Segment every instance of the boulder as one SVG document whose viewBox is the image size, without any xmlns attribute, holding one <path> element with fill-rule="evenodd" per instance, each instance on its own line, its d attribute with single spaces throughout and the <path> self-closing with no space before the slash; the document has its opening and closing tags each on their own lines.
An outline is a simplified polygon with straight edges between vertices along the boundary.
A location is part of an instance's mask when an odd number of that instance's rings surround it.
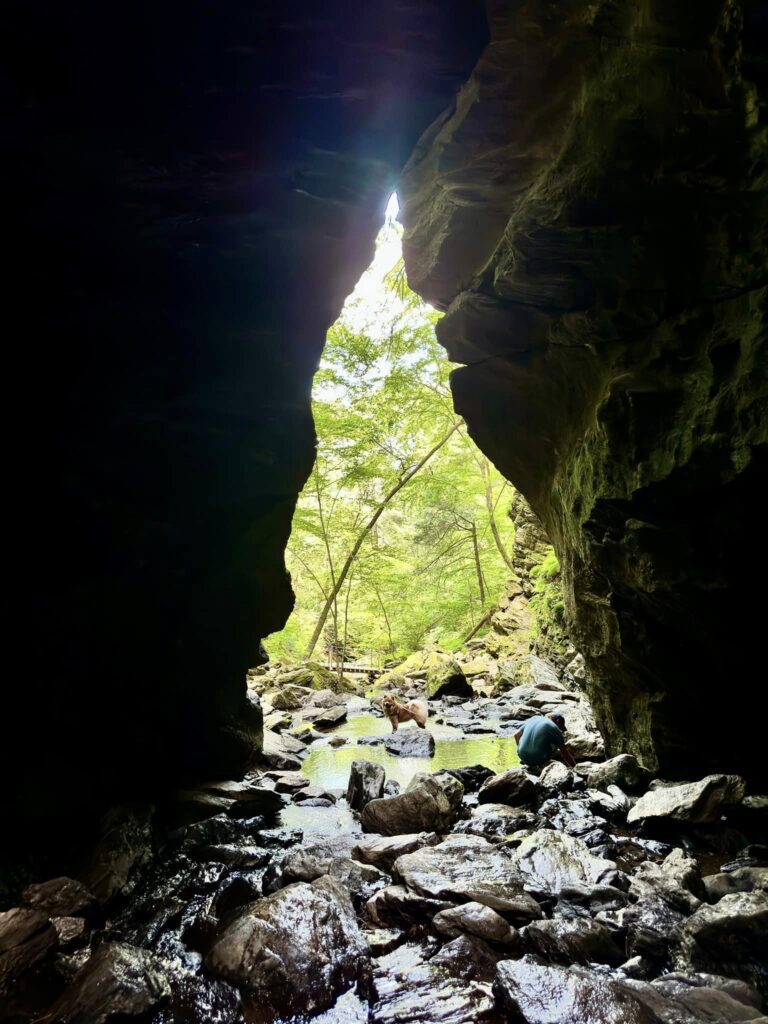
<svg viewBox="0 0 768 1024">
<path fill-rule="evenodd" d="M 578 969 L 543 965 L 527 956 L 519 960 L 503 960 L 497 966 L 497 976 L 493 989 L 500 1006 L 507 1012 L 509 1024 L 613 1024 L 659 1024 L 658 1018 L 629 993 L 605 977 Z"/>
<path fill-rule="evenodd" d="M 472 808 L 470 819 L 459 822 L 454 828 L 455 833 L 478 836 L 496 842 L 503 840 L 522 829 L 535 828 L 538 824 L 538 817 L 525 809 L 498 804 L 483 804 Z"/>
<path fill-rule="evenodd" d="M 286 732 L 278 734 L 268 730 L 264 730 L 263 737 L 262 761 L 272 769 L 290 771 L 299 769 L 301 765 L 301 757 L 306 755 L 306 745 L 294 736 Z"/>
<path fill-rule="evenodd" d="M 449 800 L 440 784 L 430 777 L 421 773 L 411 782 L 406 791 L 395 796 L 371 800 L 363 809 L 361 819 L 363 830 L 389 836 L 426 831 L 446 832 L 455 817 Z"/>
<path fill-rule="evenodd" d="M 757 1005 L 749 1000 L 757 994 L 748 986 L 739 987 L 742 983 L 710 975 L 689 975 L 671 974 L 649 983 L 632 977 L 617 982 L 619 987 L 643 1005 L 653 1016 L 652 1020 L 667 1024 L 739 1024 L 750 1022 L 765 1024 L 768 1019 L 761 1013 L 759 995 Z"/>
<path fill-rule="evenodd" d="M 494 774 L 492 770 L 483 765 L 474 765 L 461 768 L 452 768 L 443 770 L 453 775 L 461 781 L 466 792 L 475 792 L 479 789 L 483 782 Z"/>
<path fill-rule="evenodd" d="M 347 716 L 347 710 L 346 705 L 338 705 L 319 707 L 309 706 L 302 711 L 300 716 L 302 720 L 310 723 L 318 728 L 330 728 L 335 726 L 346 720 Z"/>
<path fill-rule="evenodd" d="M 598 730 L 592 710 L 585 700 L 581 700 L 576 704 L 569 704 L 565 706 L 549 707 L 545 709 L 547 713 L 556 710 L 561 711 L 565 717 L 566 727 L 566 746 L 576 761 L 592 761 L 602 759 L 605 755 L 605 746 L 603 738 Z"/>
<path fill-rule="evenodd" d="M 311 706 L 321 708 L 330 708 L 345 705 L 348 698 L 336 692 L 333 689 L 327 688 L 314 692 L 309 702 Z"/>
<path fill-rule="evenodd" d="M 442 911 L 435 915 L 432 922 L 434 928 L 439 934 L 454 937 L 464 934 L 469 934 L 488 942 L 511 946 L 521 949 L 522 943 L 519 933 L 497 912 L 484 904 L 473 901 Z"/>
<path fill-rule="evenodd" d="M 385 780 L 385 772 L 383 767 L 363 759 L 358 759 L 352 762 L 346 796 L 349 807 L 360 812 L 371 800 L 380 799 L 383 795 Z"/>
<path fill-rule="evenodd" d="M 275 711 L 289 711 L 296 710 L 304 706 L 310 698 L 311 692 L 307 687 L 289 684 L 283 686 L 275 692 L 270 695 L 269 701 Z"/>
<path fill-rule="evenodd" d="M 155 808 L 149 804 L 130 804 L 117 806 L 109 810 L 102 820 L 99 840 L 81 877 L 83 882 L 101 904 L 107 903 L 116 895 L 128 895 L 136 885 L 142 868 L 149 862 L 152 852 L 151 822 Z"/>
<path fill-rule="evenodd" d="M 439 835 L 433 832 L 420 832 L 422 833 L 397 835 L 389 837 L 373 837 L 363 840 L 352 848 L 352 857 L 357 860 L 374 866 L 384 871 L 390 871 L 396 859 L 405 854 L 413 852 L 425 846 L 435 845 L 442 840 Z"/>
<path fill-rule="evenodd" d="M 386 737 L 384 744 L 386 750 L 395 756 L 425 758 L 434 757 L 435 749 L 435 738 L 429 731 L 416 727 L 402 728 Z"/>
<path fill-rule="evenodd" d="M 705 877 L 703 881 L 708 901 L 712 903 L 716 902 L 726 895 L 737 892 L 752 892 L 759 891 L 768 892 L 768 868 L 762 867 L 741 867 L 729 872 L 723 872 Z"/>
<path fill-rule="evenodd" d="M 630 811 L 627 818 L 628 824 L 656 820 L 665 820 L 693 824 L 711 823 L 719 818 L 724 808 L 739 802 L 744 797 L 745 783 L 741 777 L 734 775 L 711 775 L 697 782 L 655 787 L 640 798 Z"/>
<path fill-rule="evenodd" d="M 366 913 L 373 922 L 379 925 L 395 920 L 416 921 L 423 924 L 424 918 L 430 918 L 439 912 L 452 906 L 452 901 L 428 898 L 402 885 L 391 885 L 379 891 L 366 902 Z"/>
<path fill-rule="evenodd" d="M 94 910 L 96 901 L 93 895 L 82 883 L 67 877 L 58 877 L 42 883 L 31 884 L 24 889 L 22 896 L 24 903 L 50 917 L 87 916 Z"/>
<path fill-rule="evenodd" d="M 703 904 L 679 929 L 673 945 L 673 959 L 679 970 L 707 971 L 744 980 L 760 990 L 764 998 L 768 998 L 768 960 L 765 955 L 768 948 L 768 894 L 760 892 L 726 894 L 714 905 Z"/>
<path fill-rule="evenodd" d="M 531 920 L 542 915 L 538 904 L 523 888 L 523 882 L 509 853 L 480 838 L 471 836 L 452 835 L 436 846 L 426 847 L 398 858 L 393 867 L 393 875 L 398 878 L 411 890 L 431 899 L 448 899 L 477 902 L 496 910 L 507 912 L 523 920 Z"/>
<path fill-rule="evenodd" d="M 336 673 L 316 662 L 308 662 L 298 667 L 278 674 L 276 678 L 276 684 L 281 687 L 291 685 L 307 689 L 321 691 L 329 689 L 335 692 L 354 692 L 355 688 L 344 676 L 340 678 Z"/>
<path fill-rule="evenodd" d="M 527 945 L 532 951 L 548 960 L 568 965 L 576 963 L 580 964 L 599 963 L 619 966 L 626 958 L 624 944 L 619 934 L 611 930 L 603 923 L 579 917 L 573 918 L 557 917 L 549 920 L 535 921 L 526 927 L 523 934 Z"/>
<path fill-rule="evenodd" d="M 485 941 L 469 934 L 461 934 L 451 942 L 447 942 L 429 960 L 430 965 L 443 967 L 457 978 L 490 982 L 495 978 L 496 965 L 501 956 L 495 953 Z M 504 952 L 509 955 L 509 948 Z"/>
<path fill-rule="evenodd" d="M 549 895 L 558 895 L 566 887 L 583 883 L 590 885 L 605 884 L 612 885 L 616 877 L 616 866 L 614 862 L 593 856 L 587 846 L 579 839 L 553 830 L 541 830 L 524 839 L 511 858 L 516 868 L 530 890 Z"/>
<path fill-rule="evenodd" d="M 47 913 L 38 909 L 16 907 L 4 912 L 0 912 L 0 996 L 6 994 L 11 985 L 18 981 L 29 971 L 34 968 L 50 953 L 57 948 L 59 941 L 57 932 L 51 922 Z"/>
<path fill-rule="evenodd" d="M 553 761 L 545 766 L 539 776 L 539 782 L 542 788 L 547 791 L 566 792 L 574 788 L 575 778 L 575 773 L 560 761 Z"/>
<path fill-rule="evenodd" d="M 357 922 L 354 909 L 346 889 L 327 875 L 310 884 L 299 882 L 242 909 L 222 931 L 205 957 L 207 970 L 240 988 L 247 1002 L 258 1008 L 259 1020 L 267 1022 L 297 1014 L 313 1015 L 331 1006 L 342 993 L 357 983 L 366 990 L 370 974 L 368 949 Z"/>
<path fill-rule="evenodd" d="M 519 806 L 529 804 L 535 801 L 538 789 L 538 781 L 534 776 L 530 775 L 522 768 L 512 768 L 489 778 L 481 785 L 478 795 L 479 803 L 508 804 L 514 806 Z"/>
<path fill-rule="evenodd" d="M 452 811 L 457 812 L 461 806 L 464 796 L 465 791 L 462 782 L 452 773 L 443 770 L 433 774 L 432 778 L 440 785 L 449 801 Z"/>
<path fill-rule="evenodd" d="M 48 1019 L 61 1024 L 104 1024 L 108 1021 L 125 1020 L 146 1014 L 169 997 L 171 989 L 162 960 L 146 950 L 122 943 L 110 942 L 101 945 L 78 972 L 71 983 L 49 1011 Z"/>
<path fill-rule="evenodd" d="M 587 776 L 588 785 L 593 788 L 607 791 L 609 786 L 615 785 L 625 792 L 636 794 L 646 791 L 651 779 L 651 773 L 639 763 L 636 757 L 630 754 L 620 754 L 602 763 L 580 765 L 579 770 Z"/>
<path fill-rule="evenodd" d="M 498 693 L 519 686 L 526 686 L 545 691 L 560 691 L 564 689 L 552 664 L 534 655 L 530 655 L 517 659 L 504 659 L 500 661 L 496 687 Z"/>
<path fill-rule="evenodd" d="M 279 733 L 291 727 L 293 720 L 291 715 L 286 711 L 276 710 L 264 717 L 263 725 L 264 729 Z"/>
<path fill-rule="evenodd" d="M 370 1021 L 374 1024 L 477 1024 L 497 1020 L 493 999 L 487 985 L 474 979 L 485 964 L 493 965 L 494 958 L 490 950 L 484 955 L 480 951 L 481 942 L 464 936 L 445 947 L 433 960 L 427 961 L 429 950 L 425 948 L 414 950 L 411 956 L 404 955 L 405 946 L 379 960 L 374 980 L 377 997 L 371 1011 Z"/>
</svg>

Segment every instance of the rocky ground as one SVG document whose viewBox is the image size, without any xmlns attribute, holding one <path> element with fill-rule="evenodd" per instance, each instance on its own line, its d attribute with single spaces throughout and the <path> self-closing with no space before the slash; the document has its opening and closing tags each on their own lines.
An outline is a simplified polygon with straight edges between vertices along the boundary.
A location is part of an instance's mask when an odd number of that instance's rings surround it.
<svg viewBox="0 0 768 1024">
<path fill-rule="evenodd" d="M 338 684 L 313 668 L 253 676 L 265 706 L 265 762 L 244 780 L 215 782 L 169 796 L 156 805 L 125 806 L 112 810 L 89 860 L 68 876 L 20 886 L 13 906 L 0 915 L 0 1021 L 81 1024 L 134 1020 L 156 1024 L 268 1024 L 280 1020 L 444 1024 L 511 1021 L 532 1024 L 676 1024 L 768 1021 L 768 849 L 765 842 L 768 798 L 746 794 L 743 780 L 728 774 L 677 784 L 654 778 L 629 754 L 605 760 L 588 704 L 578 692 L 565 688 L 550 665 L 532 656 L 488 672 L 478 657 L 458 663 L 445 655 L 382 681 L 400 692 L 429 696 L 431 724 L 444 722 L 467 734 L 503 735 L 532 713 L 564 708 L 578 770 L 551 763 L 538 777 L 517 766 L 495 775 L 480 763 L 430 774 L 434 736 L 408 724 L 393 737 L 360 737 L 346 791 L 323 789 L 300 770 L 308 751 L 355 740 L 344 736 L 344 719 L 377 708 L 358 693 L 371 682 Z M 387 779 L 384 766 L 366 761 L 367 739 L 384 743 L 392 757 L 423 757 L 422 766 L 402 788 Z M 321 809 L 344 809 L 349 825 L 321 835 L 284 825 L 285 809 L 308 815 Z"/>
</svg>

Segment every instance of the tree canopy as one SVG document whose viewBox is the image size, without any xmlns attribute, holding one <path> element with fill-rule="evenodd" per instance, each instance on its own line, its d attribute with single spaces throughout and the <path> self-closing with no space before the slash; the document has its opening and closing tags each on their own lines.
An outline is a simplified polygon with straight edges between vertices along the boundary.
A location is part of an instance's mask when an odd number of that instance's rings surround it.
<svg viewBox="0 0 768 1024">
<path fill-rule="evenodd" d="M 298 502 L 286 558 L 296 596 L 295 609 L 284 629 L 266 642 L 272 656 L 295 658 L 335 654 L 339 659 L 372 658 L 375 663 L 405 655 L 431 641 L 450 647 L 458 645 L 494 603 L 506 576 L 513 527 L 505 513 L 512 495 L 507 483 L 476 448 L 453 409 L 447 380 L 452 367 L 435 338 L 434 325 L 439 315 L 408 290 L 400 260 L 385 274 L 373 264 L 378 281 L 363 280 L 330 331 L 314 384 L 313 409 L 318 440 L 316 464 Z M 380 234 L 378 253 L 392 253 L 398 230 L 390 219 Z"/>
</svg>

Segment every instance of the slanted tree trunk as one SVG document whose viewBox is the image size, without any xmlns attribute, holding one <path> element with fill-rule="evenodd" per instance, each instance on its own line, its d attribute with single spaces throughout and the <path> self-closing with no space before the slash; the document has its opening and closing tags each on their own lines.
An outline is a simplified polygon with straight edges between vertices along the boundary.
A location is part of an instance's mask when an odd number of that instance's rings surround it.
<svg viewBox="0 0 768 1024">
<path fill-rule="evenodd" d="M 466 644 L 470 640 L 471 640 L 486 622 L 490 621 L 492 615 L 496 609 L 494 606 L 485 613 L 463 640 L 462 643 Z"/>
<path fill-rule="evenodd" d="M 487 459 L 481 456 L 478 460 L 478 463 L 485 487 L 485 498 L 491 530 L 499 553 L 510 570 L 514 571 L 514 566 L 500 535 L 495 518 L 495 505 L 491 481 L 491 477 L 489 465 Z"/>
<path fill-rule="evenodd" d="M 390 502 L 440 449 L 461 425 L 460 419 L 437 444 L 433 446 L 417 464 L 403 476 L 381 501 L 359 534 L 341 569 L 332 582 L 332 588 L 322 610 L 304 655 L 305 661 L 310 659 L 328 616 L 334 606 L 338 594 L 365 540 Z"/>
</svg>

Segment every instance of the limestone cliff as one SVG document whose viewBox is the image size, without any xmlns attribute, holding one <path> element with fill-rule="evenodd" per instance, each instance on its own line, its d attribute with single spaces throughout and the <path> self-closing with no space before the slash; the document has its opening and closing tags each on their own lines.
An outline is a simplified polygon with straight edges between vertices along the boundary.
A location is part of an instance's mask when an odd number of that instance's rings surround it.
<svg viewBox="0 0 768 1024">
<path fill-rule="evenodd" d="M 767 464 L 765 321 L 767 177 L 765 23 L 758 4 L 722 2 L 513 4 L 490 0 L 491 38 L 451 114 L 437 120 L 422 139 L 401 182 L 406 266 L 412 288 L 445 311 L 438 334 L 452 359 L 467 365 L 453 374 L 454 401 L 479 446 L 528 499 L 552 539 L 562 564 L 567 620 L 590 668 L 591 696 L 611 750 L 636 752 L 649 766 L 680 775 L 720 768 L 765 777 L 761 721 L 748 708 L 761 697 L 762 603 L 751 600 L 752 581 L 768 574 L 761 499 Z M 737 687 L 743 730 L 715 732 L 725 692 Z"/>
</svg>

